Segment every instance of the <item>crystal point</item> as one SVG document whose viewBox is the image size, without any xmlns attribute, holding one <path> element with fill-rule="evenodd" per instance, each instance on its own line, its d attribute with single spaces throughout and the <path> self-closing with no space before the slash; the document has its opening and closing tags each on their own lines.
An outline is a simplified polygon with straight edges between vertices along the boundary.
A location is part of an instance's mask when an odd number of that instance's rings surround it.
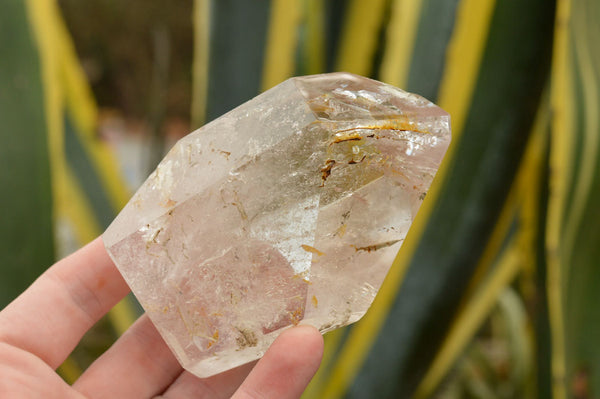
<svg viewBox="0 0 600 399">
<path fill-rule="evenodd" d="M 179 140 L 103 235 L 105 246 L 130 287 L 184 368 L 200 377 L 208 377 L 260 357 L 282 330 L 298 323 L 315 325 L 322 333 L 357 321 L 369 308 L 402 243 L 449 144 L 450 130 L 448 113 L 423 98 L 377 81 L 344 72 L 291 78 Z"/>
</svg>

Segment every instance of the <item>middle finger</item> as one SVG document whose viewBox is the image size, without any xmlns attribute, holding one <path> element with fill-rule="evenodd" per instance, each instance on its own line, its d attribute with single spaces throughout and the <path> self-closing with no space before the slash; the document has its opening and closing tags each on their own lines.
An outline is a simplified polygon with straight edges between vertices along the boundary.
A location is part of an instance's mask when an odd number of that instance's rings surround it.
<svg viewBox="0 0 600 399">
<path fill-rule="evenodd" d="M 148 317 L 143 315 L 101 356 L 86 370 L 73 386 L 77 390 L 90 397 L 99 398 L 107 398 L 124 397 L 130 398 L 141 397 L 151 397 L 162 392 L 182 373 L 183 369 L 166 344 Z"/>
</svg>

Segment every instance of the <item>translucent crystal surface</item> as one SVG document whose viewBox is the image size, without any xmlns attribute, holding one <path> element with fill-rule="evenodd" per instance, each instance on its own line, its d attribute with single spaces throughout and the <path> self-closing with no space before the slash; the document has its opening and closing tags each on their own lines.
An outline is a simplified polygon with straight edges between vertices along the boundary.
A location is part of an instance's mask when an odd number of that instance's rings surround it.
<svg viewBox="0 0 600 399">
<path fill-rule="evenodd" d="M 282 330 L 296 324 L 311 324 L 324 332 L 355 322 L 366 313 L 399 249 L 450 142 L 449 115 L 422 97 L 347 72 L 291 78 L 182 139 L 176 144 L 103 235 L 105 247 L 162 336 L 186 369 L 203 378 L 259 358 Z"/>
</svg>

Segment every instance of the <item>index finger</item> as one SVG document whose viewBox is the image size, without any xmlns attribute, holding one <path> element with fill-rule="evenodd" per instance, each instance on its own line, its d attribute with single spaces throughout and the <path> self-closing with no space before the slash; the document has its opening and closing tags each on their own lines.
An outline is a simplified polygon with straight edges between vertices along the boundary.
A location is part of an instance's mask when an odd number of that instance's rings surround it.
<svg viewBox="0 0 600 399">
<path fill-rule="evenodd" d="M 22 294 L 0 312 L 0 341 L 25 350 L 37 356 L 54 368 L 58 367 L 75 347 L 85 332 L 121 299 L 129 292 L 129 288 L 121 276 L 105 249 L 100 237 L 88 245 L 52 266 L 44 273 Z"/>
</svg>

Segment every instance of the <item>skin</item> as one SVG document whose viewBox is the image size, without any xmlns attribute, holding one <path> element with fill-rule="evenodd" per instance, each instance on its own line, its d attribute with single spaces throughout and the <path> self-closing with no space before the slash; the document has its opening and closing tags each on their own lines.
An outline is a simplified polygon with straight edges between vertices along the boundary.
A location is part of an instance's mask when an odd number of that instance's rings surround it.
<svg viewBox="0 0 600 399">
<path fill-rule="evenodd" d="M 71 387 L 54 372 L 75 347 L 85 332 L 130 291 L 106 252 L 100 238 L 51 267 L 0 313 L 0 397 L 89 398 L 217 398 L 232 397 L 236 399 L 299 398 L 320 365 L 323 349 L 322 335 L 312 326 L 300 326 L 289 329 L 280 335 L 261 360 L 206 379 L 200 379 L 183 370 L 147 317 L 142 316 L 99 358 L 92 364 Z"/>
</svg>

